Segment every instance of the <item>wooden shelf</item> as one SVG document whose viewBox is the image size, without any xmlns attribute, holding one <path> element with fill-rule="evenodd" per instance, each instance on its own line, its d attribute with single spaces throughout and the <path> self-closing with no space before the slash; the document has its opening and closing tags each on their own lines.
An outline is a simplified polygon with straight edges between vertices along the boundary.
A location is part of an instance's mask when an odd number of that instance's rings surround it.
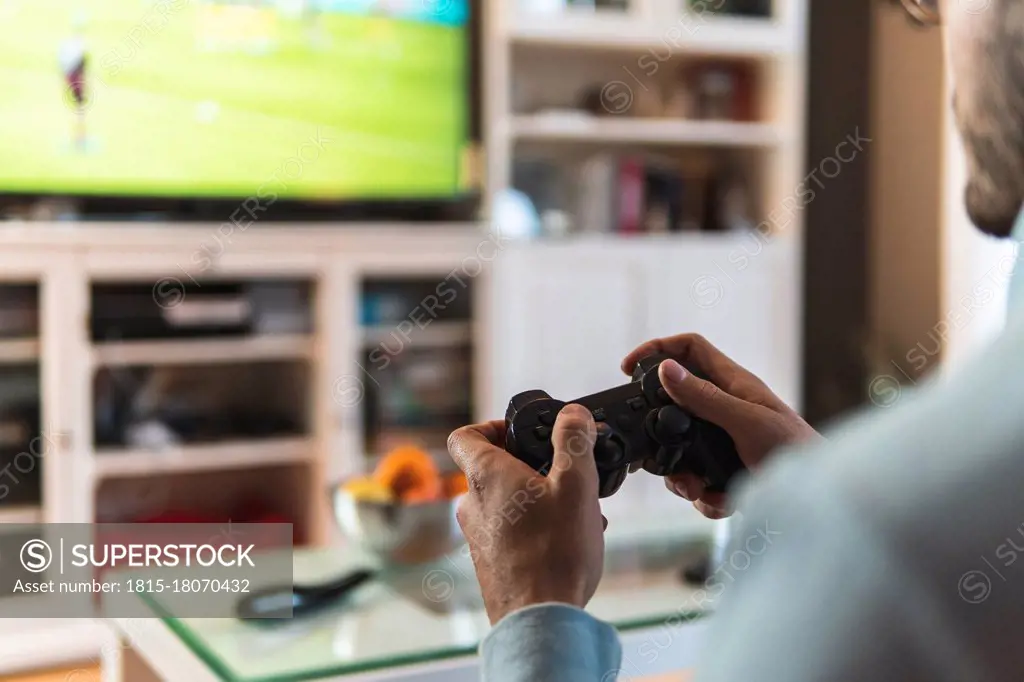
<svg viewBox="0 0 1024 682">
<path fill-rule="evenodd" d="M 26 506 L 9 506 L 11 507 L 0 506 L 0 524 L 33 524 L 42 523 L 43 515 L 40 506 Z"/>
<path fill-rule="evenodd" d="M 106 367 L 136 365 L 203 364 L 302 359 L 312 359 L 314 346 L 312 337 L 303 335 L 266 335 L 256 337 L 224 339 L 189 339 L 157 341 L 100 342 L 92 347 L 92 365 Z"/>
<path fill-rule="evenodd" d="M 408 341 L 399 332 L 396 325 L 378 325 L 365 328 L 363 334 L 363 340 L 364 346 L 373 346 L 383 344 L 392 347 L 402 343 L 418 348 L 427 348 L 450 347 L 471 343 L 473 330 L 471 322 L 433 322 L 421 329 L 417 327 L 408 333 Z"/>
<path fill-rule="evenodd" d="M 228 470 L 310 462 L 315 458 L 316 443 L 310 438 L 301 437 L 237 441 L 207 445 L 190 445 L 161 450 L 122 449 L 100 450 L 94 454 L 96 478 L 134 478 L 162 474 Z"/>
<path fill-rule="evenodd" d="M 6 364 L 35 362 L 39 359 L 40 353 L 40 343 L 38 339 L 34 338 L 29 338 L 25 339 L 0 339 L 0 363 Z"/>
<path fill-rule="evenodd" d="M 724 121 L 598 117 L 584 115 L 539 114 L 512 117 L 509 127 L 510 134 L 515 139 L 573 143 L 678 145 L 743 148 L 774 147 L 781 143 L 782 137 L 773 124 Z"/>
<path fill-rule="evenodd" d="M 637 51 L 656 50 L 661 54 L 669 47 L 674 53 L 729 57 L 770 57 L 791 52 L 797 47 L 785 26 L 774 20 L 736 17 L 703 17 L 696 15 L 684 15 L 674 22 L 648 21 L 613 12 L 570 12 L 556 14 L 526 15 L 513 18 L 509 30 L 509 40 L 516 43 L 574 49 Z"/>
</svg>

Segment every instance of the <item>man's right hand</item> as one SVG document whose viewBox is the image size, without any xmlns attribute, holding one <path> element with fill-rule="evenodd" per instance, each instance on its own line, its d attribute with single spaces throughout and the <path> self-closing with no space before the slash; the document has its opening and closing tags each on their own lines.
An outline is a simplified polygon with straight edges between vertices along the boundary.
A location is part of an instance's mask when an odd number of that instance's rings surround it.
<svg viewBox="0 0 1024 682">
<path fill-rule="evenodd" d="M 757 377 L 737 364 L 701 336 L 692 333 L 647 342 L 630 353 L 622 363 L 622 370 L 629 375 L 640 359 L 653 355 L 663 355 L 673 359 L 662 363 L 659 373 L 662 384 L 675 403 L 691 414 L 717 425 L 726 430 L 734 441 L 739 455 L 748 469 L 755 470 L 778 447 L 819 438 L 817 432 L 777 396 Z M 732 512 L 726 494 L 706 492 L 704 482 L 693 474 L 684 473 L 666 477 L 666 486 L 678 495 L 694 503 L 695 507 L 707 517 L 715 519 L 724 518 Z M 703 373 L 710 381 L 703 380 L 689 373 L 680 363 Z"/>
</svg>

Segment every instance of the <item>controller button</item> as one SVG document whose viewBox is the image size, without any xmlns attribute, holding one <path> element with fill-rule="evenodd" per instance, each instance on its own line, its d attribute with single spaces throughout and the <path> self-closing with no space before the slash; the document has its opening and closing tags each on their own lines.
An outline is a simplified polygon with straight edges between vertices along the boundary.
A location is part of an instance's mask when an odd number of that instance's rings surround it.
<svg viewBox="0 0 1024 682">
<path fill-rule="evenodd" d="M 532 430 L 537 439 L 544 441 L 550 439 L 552 433 L 552 429 L 547 426 L 539 426 Z"/>
<path fill-rule="evenodd" d="M 598 408 L 593 411 L 592 415 L 595 422 L 602 422 L 606 421 L 607 417 L 606 412 L 604 408 Z"/>
<path fill-rule="evenodd" d="M 537 417 L 539 421 L 542 425 L 549 426 L 553 426 L 556 420 L 556 416 L 554 412 L 550 410 L 542 410 L 537 413 Z"/>
<path fill-rule="evenodd" d="M 634 411 L 638 411 L 643 410 L 646 406 L 646 402 L 643 398 L 639 397 L 635 397 L 627 400 L 627 405 Z"/>
<path fill-rule="evenodd" d="M 616 468 L 622 464 L 625 459 L 625 454 L 620 447 L 616 445 L 612 445 L 607 447 L 602 451 L 598 466 L 599 469 L 609 469 Z"/>
</svg>

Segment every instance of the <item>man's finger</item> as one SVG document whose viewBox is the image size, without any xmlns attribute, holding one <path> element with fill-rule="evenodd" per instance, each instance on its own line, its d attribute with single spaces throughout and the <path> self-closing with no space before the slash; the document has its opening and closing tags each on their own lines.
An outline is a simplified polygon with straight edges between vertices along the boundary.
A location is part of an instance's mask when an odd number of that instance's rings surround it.
<svg viewBox="0 0 1024 682">
<path fill-rule="evenodd" d="M 447 442 L 449 454 L 458 466 L 466 475 L 470 482 L 479 482 L 482 478 L 484 469 L 490 461 L 496 457 L 506 454 L 501 445 L 505 431 L 504 420 L 495 420 L 485 423 L 466 426 L 451 433 Z"/>
<path fill-rule="evenodd" d="M 659 370 L 659 377 L 664 388 L 675 403 L 691 414 L 717 425 L 728 431 L 741 429 L 747 426 L 747 421 L 754 406 L 727 393 L 710 382 L 701 379 L 691 374 L 678 363 L 673 360 L 665 360 Z"/>
<path fill-rule="evenodd" d="M 713 506 L 701 501 L 694 502 L 694 507 L 702 514 L 706 517 L 713 520 L 718 520 L 726 518 L 730 516 L 730 512 L 726 509 Z"/>
<path fill-rule="evenodd" d="M 666 487 L 675 494 L 691 502 L 699 500 L 705 493 L 705 485 L 704 481 L 694 474 L 690 472 L 681 472 L 681 473 L 668 476 L 665 479 Z"/>
<path fill-rule="evenodd" d="M 564 407 L 557 417 L 552 436 L 554 455 L 549 478 L 557 482 L 568 478 L 579 479 L 586 485 L 592 485 L 595 491 L 599 488 L 596 466 L 594 459 L 594 445 L 596 438 L 596 425 L 589 410 L 579 405 L 571 404 Z"/>
<path fill-rule="evenodd" d="M 709 506 L 722 510 L 727 510 L 729 507 L 729 501 L 728 497 L 725 493 L 704 491 L 700 497 L 699 501 Z"/>
<path fill-rule="evenodd" d="M 622 364 L 622 370 L 627 374 L 631 374 L 636 365 L 641 359 L 653 355 L 666 355 L 700 370 L 719 386 L 727 387 L 740 373 L 747 374 L 745 370 L 702 336 L 698 334 L 684 334 L 676 336 L 656 339 L 643 344 L 626 356 Z"/>
</svg>

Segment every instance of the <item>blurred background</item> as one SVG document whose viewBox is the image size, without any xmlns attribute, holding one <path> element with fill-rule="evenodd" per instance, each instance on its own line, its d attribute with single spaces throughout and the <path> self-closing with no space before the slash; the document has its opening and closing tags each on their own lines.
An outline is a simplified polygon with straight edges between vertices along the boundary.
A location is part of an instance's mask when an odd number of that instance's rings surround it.
<svg viewBox="0 0 1024 682">
<path fill-rule="evenodd" d="M 697 331 L 754 372 L 820 429 L 856 409 L 889 410 L 919 382 L 970 353 L 999 330 L 1013 253 L 972 233 L 960 204 L 964 165 L 948 112 L 940 33 L 915 25 L 898 1 L 704 0 L 0 0 L 0 521 L 7 523 L 291 523 L 297 552 L 297 576 L 325 578 L 370 565 L 381 584 L 272 639 L 237 622 L 156 620 L 152 638 L 122 623 L 0 620 L 11 654 L 0 645 L 0 679 L 336 679 L 361 672 L 381 680 L 464 679 L 460 662 L 437 678 L 421 662 L 464 661 L 486 630 L 467 555 L 450 531 L 452 503 L 466 485 L 444 452 L 448 432 L 466 423 L 501 418 L 511 395 L 538 387 L 565 401 L 623 383 L 619 362 L 637 344 L 654 337 Z M 609 521 L 609 567 L 593 610 L 632 634 L 636 666 L 620 679 L 683 679 L 693 647 L 645 647 L 658 630 L 696 638 L 684 621 L 707 610 L 708 573 L 728 526 L 700 518 L 652 477 L 639 473 L 602 506 Z M 17 550 L 26 536 L 12 530 L 0 537 L 0 554 Z"/>
</svg>

